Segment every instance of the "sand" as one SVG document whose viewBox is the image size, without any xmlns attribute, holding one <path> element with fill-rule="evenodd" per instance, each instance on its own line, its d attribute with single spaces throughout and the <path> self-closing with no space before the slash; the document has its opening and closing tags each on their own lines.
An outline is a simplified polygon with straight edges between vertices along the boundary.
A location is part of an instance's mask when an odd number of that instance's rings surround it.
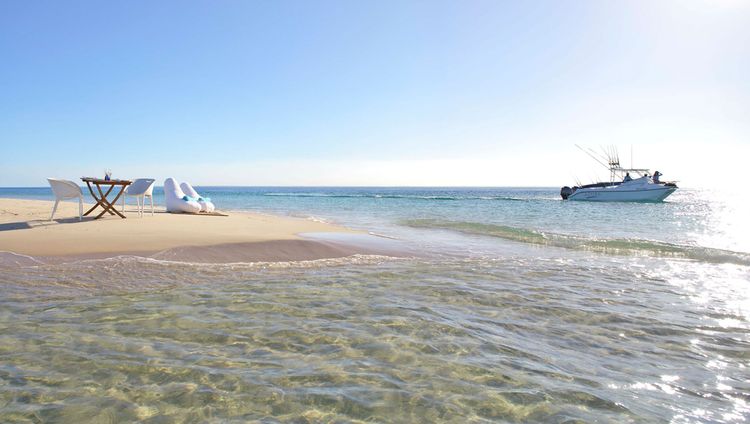
<svg viewBox="0 0 750 424">
<path fill-rule="evenodd" d="M 227 212 L 229 216 L 210 216 L 167 213 L 161 208 L 152 216 L 149 210 L 141 217 L 134 211 L 135 206 L 130 204 L 125 220 L 114 215 L 95 220 L 89 216 L 78 221 L 78 202 L 61 202 L 53 221 L 48 221 L 54 202 L 34 200 L 0 199 L 0 250 L 40 258 L 100 258 L 128 254 L 163 259 L 205 262 L 276 261 L 303 260 L 342 257 L 358 253 L 380 253 L 334 242 L 310 240 L 299 235 L 309 233 L 352 233 L 352 230 L 339 226 L 305 219 L 244 212 Z M 84 204 L 84 211 L 91 207 Z"/>
</svg>

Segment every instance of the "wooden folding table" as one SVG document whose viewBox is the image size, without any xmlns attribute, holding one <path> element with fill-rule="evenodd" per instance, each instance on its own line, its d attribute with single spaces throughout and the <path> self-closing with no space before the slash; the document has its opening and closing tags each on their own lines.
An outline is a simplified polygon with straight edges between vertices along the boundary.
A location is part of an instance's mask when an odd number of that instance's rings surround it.
<svg viewBox="0 0 750 424">
<path fill-rule="evenodd" d="M 126 187 L 132 183 L 132 181 L 126 180 L 109 180 L 87 177 L 83 177 L 80 179 L 86 183 L 92 196 L 96 200 L 96 204 L 85 213 L 82 215 L 87 216 L 97 208 L 100 206 L 104 209 L 93 219 L 98 219 L 108 212 L 111 215 L 117 215 L 122 218 L 126 218 L 123 214 L 118 211 L 115 206 L 118 200 L 123 193 Z M 111 202 L 107 200 L 107 196 L 112 192 L 115 187 L 119 187 L 117 194 Z M 102 186 L 109 186 L 106 192 L 102 190 Z M 98 194 L 94 192 L 92 185 L 96 186 Z"/>
</svg>

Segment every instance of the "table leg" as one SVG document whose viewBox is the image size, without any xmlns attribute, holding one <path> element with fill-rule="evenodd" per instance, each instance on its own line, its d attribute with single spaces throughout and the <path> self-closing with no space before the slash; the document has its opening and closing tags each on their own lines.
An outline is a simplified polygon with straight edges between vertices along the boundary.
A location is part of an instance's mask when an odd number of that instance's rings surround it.
<svg viewBox="0 0 750 424">
<path fill-rule="evenodd" d="M 116 206 L 118 200 L 123 194 L 126 187 L 126 186 L 122 185 L 119 192 L 112 202 L 110 204 L 110 209 L 113 211 L 122 218 L 126 218 L 123 214 L 117 211 Z"/>
<path fill-rule="evenodd" d="M 88 189 L 89 189 L 90 193 L 96 202 L 93 207 L 90 208 L 87 212 L 82 215 L 86 216 L 89 215 L 91 212 L 95 210 L 98 206 L 102 204 L 101 199 L 97 197 L 92 188 L 90 182 L 86 181 Z"/>
<path fill-rule="evenodd" d="M 110 185 L 109 189 L 104 193 L 103 194 L 99 184 L 96 184 L 97 188 L 97 189 L 102 197 L 102 207 L 103 207 L 105 211 L 110 213 L 110 215 L 114 215 L 110 209 L 103 204 L 107 203 L 106 204 L 111 206 L 111 205 L 106 199 L 107 197 L 113 189 L 115 185 Z M 103 213 L 97 217 L 97 218 L 101 216 Z"/>
<path fill-rule="evenodd" d="M 105 195 L 103 193 L 102 199 L 102 203 L 107 205 L 105 206 L 103 205 L 104 209 L 95 219 L 100 218 L 106 211 L 113 215 L 117 215 L 123 218 L 127 218 L 118 211 L 115 206 L 118 200 L 123 193 L 126 186 L 120 186 L 120 191 L 112 202 L 107 201 L 106 197 L 111 191 L 115 187 L 112 185 Z M 99 189 L 100 193 L 101 195 L 101 189 Z M 98 184 L 96 188 L 99 188 Z"/>
</svg>

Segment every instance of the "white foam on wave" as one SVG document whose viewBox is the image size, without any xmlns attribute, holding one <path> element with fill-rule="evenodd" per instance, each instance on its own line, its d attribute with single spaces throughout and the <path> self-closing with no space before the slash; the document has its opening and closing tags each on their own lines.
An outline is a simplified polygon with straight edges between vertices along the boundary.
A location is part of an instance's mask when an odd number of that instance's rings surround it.
<svg viewBox="0 0 750 424">
<path fill-rule="evenodd" d="M 386 235 L 378 233 L 372 232 L 373 231 L 368 231 L 368 234 L 372 236 L 389 239 L 392 240 L 400 240 L 400 238 L 393 236 Z"/>
<path fill-rule="evenodd" d="M 304 219 L 306 219 L 310 221 L 320 223 L 329 224 L 333 223 L 331 221 L 324 218 L 313 216 L 308 216 Z"/>
<path fill-rule="evenodd" d="M 15 266 L 30 266 L 34 265 L 45 264 L 44 262 L 38 259 L 31 256 L 9 251 L 0 251 L 0 265 Z"/>
<path fill-rule="evenodd" d="M 67 265 L 97 263 L 143 263 L 174 266 L 178 265 L 182 267 L 188 266 L 199 268 L 224 269 L 235 269 L 239 267 L 246 269 L 293 269 L 320 268 L 336 266 L 377 264 L 389 261 L 401 261 L 409 258 L 368 254 L 356 254 L 348 256 L 335 258 L 328 258 L 309 260 L 287 261 L 267 261 L 245 262 L 213 263 L 162 259 L 130 255 L 120 255 L 108 258 L 82 259 L 64 263 Z"/>
</svg>

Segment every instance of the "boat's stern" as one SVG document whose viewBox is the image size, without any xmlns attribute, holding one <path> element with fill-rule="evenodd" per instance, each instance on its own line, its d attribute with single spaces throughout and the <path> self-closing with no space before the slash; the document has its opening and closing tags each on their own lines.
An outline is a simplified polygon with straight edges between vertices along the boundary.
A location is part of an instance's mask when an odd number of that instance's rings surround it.
<svg viewBox="0 0 750 424">
<path fill-rule="evenodd" d="M 576 188 L 576 187 L 570 188 L 572 187 L 565 186 L 561 188 L 560 194 L 563 200 L 567 200 L 569 196 L 573 194 L 575 192 Z"/>
</svg>

